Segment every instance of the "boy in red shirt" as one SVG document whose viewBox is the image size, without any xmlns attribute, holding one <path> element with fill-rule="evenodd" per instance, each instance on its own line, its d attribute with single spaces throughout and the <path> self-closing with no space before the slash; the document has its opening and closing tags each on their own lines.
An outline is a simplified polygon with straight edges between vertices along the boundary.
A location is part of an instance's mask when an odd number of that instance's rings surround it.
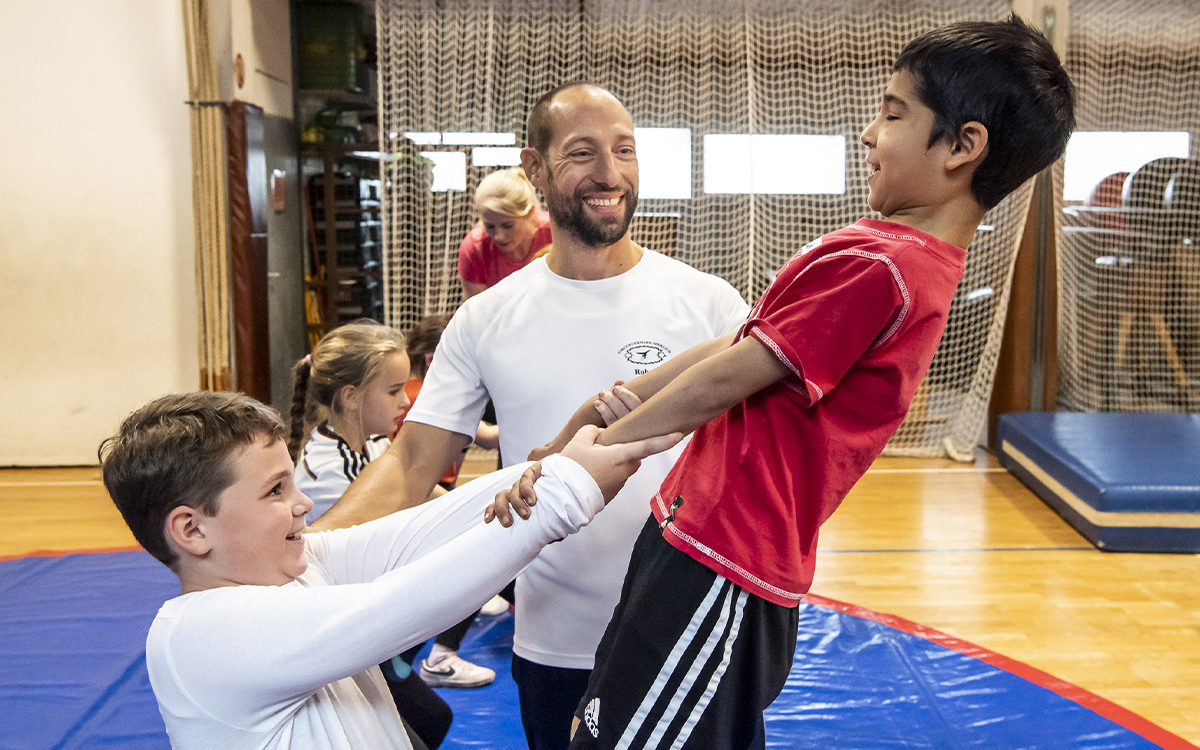
<svg viewBox="0 0 1200 750">
<path fill-rule="evenodd" d="M 621 598 L 599 647 L 589 687 L 578 713 L 571 748 L 744 748 L 763 742 L 762 712 L 781 691 L 794 659 L 798 603 L 812 582 L 818 530 L 881 451 L 904 417 L 940 341 L 970 241 L 987 209 L 1060 156 L 1074 125 L 1074 89 L 1047 40 L 1015 17 L 1006 22 L 963 22 L 926 34 L 907 45 L 896 61 L 877 116 L 860 137 L 867 149 L 869 206 L 888 220 L 864 220 L 811 242 L 785 264 L 736 334 L 700 345 L 626 385 L 583 405 L 551 449 L 599 414 L 609 423 L 599 442 L 623 442 L 668 431 L 697 431 L 652 502 L 652 514 L 635 548 Z M 528 518 L 532 472 L 487 511 L 511 523 L 508 506 Z"/>
</svg>

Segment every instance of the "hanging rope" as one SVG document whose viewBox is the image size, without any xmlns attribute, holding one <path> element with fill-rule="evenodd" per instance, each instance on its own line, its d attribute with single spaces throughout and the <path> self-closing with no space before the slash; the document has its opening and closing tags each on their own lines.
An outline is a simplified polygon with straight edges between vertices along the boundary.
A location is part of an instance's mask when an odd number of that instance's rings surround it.
<svg viewBox="0 0 1200 750">
<path fill-rule="evenodd" d="M 199 381 L 202 390 L 229 390 L 232 380 L 231 352 L 230 293 L 226 215 L 227 200 L 225 179 L 223 103 L 219 99 L 216 66 L 210 49 L 208 0 L 182 0 L 186 50 L 190 120 L 194 219 L 196 247 L 196 278 L 198 311 Z"/>
</svg>

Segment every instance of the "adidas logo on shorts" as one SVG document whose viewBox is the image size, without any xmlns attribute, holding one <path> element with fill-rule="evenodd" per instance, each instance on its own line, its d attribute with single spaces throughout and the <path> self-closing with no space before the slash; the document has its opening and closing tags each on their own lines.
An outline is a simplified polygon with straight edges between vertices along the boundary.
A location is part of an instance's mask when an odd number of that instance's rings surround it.
<svg viewBox="0 0 1200 750">
<path fill-rule="evenodd" d="M 599 730 L 598 726 L 600 702 L 598 697 L 592 699 L 586 706 L 583 718 L 584 722 L 593 738 L 598 738 Z"/>
</svg>

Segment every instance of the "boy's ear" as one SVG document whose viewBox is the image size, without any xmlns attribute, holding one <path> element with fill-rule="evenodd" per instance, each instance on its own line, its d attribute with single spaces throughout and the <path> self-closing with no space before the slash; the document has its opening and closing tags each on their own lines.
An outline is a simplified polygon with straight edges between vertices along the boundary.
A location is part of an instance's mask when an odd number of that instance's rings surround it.
<svg viewBox="0 0 1200 750">
<path fill-rule="evenodd" d="M 987 155 L 989 135 L 986 127 L 976 121 L 970 121 L 961 126 L 956 139 L 950 151 L 947 162 L 947 168 L 952 170 L 962 166 L 972 164 L 976 166 Z"/>
<path fill-rule="evenodd" d="M 210 541 L 206 538 L 202 524 L 203 516 L 202 512 L 197 509 L 182 504 L 173 509 L 168 515 L 165 526 L 166 534 L 169 542 L 179 549 L 195 556 L 202 556 L 212 549 Z"/>
<path fill-rule="evenodd" d="M 426 373 L 431 365 L 431 364 L 434 353 L 430 352 L 424 355 L 424 366 Z"/>
<path fill-rule="evenodd" d="M 543 169 L 544 165 L 541 154 L 534 148 L 530 147 L 526 147 L 521 149 L 520 155 L 522 167 L 527 177 L 534 186 L 539 189 L 543 189 Z"/>
</svg>

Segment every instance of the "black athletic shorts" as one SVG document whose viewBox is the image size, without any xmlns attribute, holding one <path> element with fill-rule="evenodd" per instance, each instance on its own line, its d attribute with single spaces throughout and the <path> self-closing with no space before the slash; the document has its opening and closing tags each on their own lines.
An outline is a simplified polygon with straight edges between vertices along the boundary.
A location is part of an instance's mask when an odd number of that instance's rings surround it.
<svg viewBox="0 0 1200 750">
<path fill-rule="evenodd" d="M 652 516 L 637 539 L 618 606 L 598 647 L 595 664 L 586 692 L 575 714 L 581 721 L 570 746 L 574 750 L 597 748 L 653 748 L 737 750 L 749 748 L 761 726 L 762 714 L 783 688 L 794 657 L 799 609 L 774 604 L 752 594 L 667 544 Z"/>
</svg>

